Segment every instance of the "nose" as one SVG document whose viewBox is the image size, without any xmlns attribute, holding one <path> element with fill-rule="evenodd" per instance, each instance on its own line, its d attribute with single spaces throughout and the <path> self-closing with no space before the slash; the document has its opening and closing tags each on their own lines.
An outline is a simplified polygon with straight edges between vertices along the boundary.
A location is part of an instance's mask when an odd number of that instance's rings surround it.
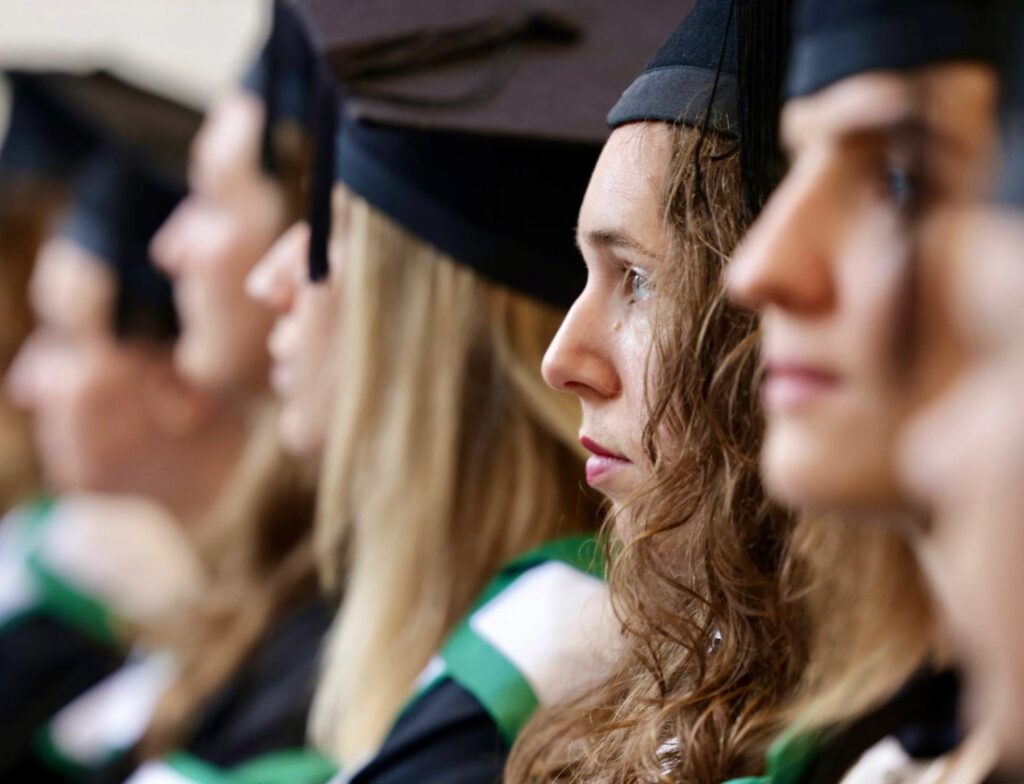
<svg viewBox="0 0 1024 784">
<path fill-rule="evenodd" d="M 186 254 L 186 242 L 189 208 L 189 196 L 177 207 L 158 230 L 150 242 L 149 251 L 154 264 L 166 274 L 173 278 L 181 273 Z"/>
<path fill-rule="evenodd" d="M 613 341 L 608 340 L 608 328 L 615 329 L 614 324 L 608 324 L 595 298 L 586 289 L 570 310 L 545 355 L 541 372 L 548 385 L 559 391 L 574 393 L 584 401 L 615 398 L 622 392 L 622 382 L 611 349 Z"/>
<path fill-rule="evenodd" d="M 836 198 L 829 198 L 829 179 L 826 171 L 802 170 L 796 165 L 773 195 L 735 254 L 729 266 L 727 282 L 730 297 L 736 302 L 763 311 L 768 305 L 806 314 L 826 312 L 834 303 L 834 292 L 830 269 L 831 254 L 829 244 L 834 238 Z"/>
<path fill-rule="evenodd" d="M 308 225 L 303 221 L 295 224 L 281 236 L 248 275 L 245 284 L 247 294 L 253 299 L 279 314 L 291 310 L 299 286 L 303 283 L 306 256 L 309 239 Z"/>
</svg>

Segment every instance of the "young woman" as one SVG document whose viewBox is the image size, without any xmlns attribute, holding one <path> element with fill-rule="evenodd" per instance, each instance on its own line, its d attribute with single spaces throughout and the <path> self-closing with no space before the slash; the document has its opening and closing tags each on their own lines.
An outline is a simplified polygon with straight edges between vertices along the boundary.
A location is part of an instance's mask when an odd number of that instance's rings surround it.
<svg viewBox="0 0 1024 784">
<path fill-rule="evenodd" d="M 369 53 L 390 66 L 332 56 L 345 95 L 338 138 L 331 278 L 340 270 L 341 306 L 335 350 L 344 361 L 322 472 L 318 533 L 324 575 L 343 584 L 345 598 L 327 650 L 311 727 L 317 744 L 341 763 L 340 780 L 355 782 L 487 782 L 499 779 L 507 750 L 534 709 L 584 690 L 617 640 L 602 581 L 593 572 L 595 508 L 580 492 L 584 471 L 572 403 L 543 386 L 541 358 L 581 281 L 571 226 L 602 135 L 601 112 L 587 94 L 576 118 L 551 97 L 587 89 L 610 95 L 615 84 L 590 84 L 590 66 L 609 56 L 602 43 L 620 18 L 606 3 L 590 9 L 598 21 L 573 19 L 574 36 L 550 36 L 551 19 L 505 29 L 513 40 L 481 38 L 493 28 L 471 26 L 490 10 L 408 6 L 409 14 L 342 21 L 340 6 L 322 19 L 323 5 L 309 4 L 311 28 L 338 32 L 337 52 Z M 636 66 L 646 41 L 619 37 L 619 56 L 604 65 L 608 75 Z M 419 36 L 448 55 L 434 62 L 402 44 Z M 433 95 L 463 94 L 465 101 L 437 110 Z M 488 90 L 463 90 L 481 74 L 493 74 Z M 519 66 L 506 69 L 507 44 Z"/>
<path fill-rule="evenodd" d="M 141 630 L 197 594 L 203 576 L 190 543 L 238 453 L 243 423 L 217 399 L 189 385 L 173 369 L 169 348 L 177 327 L 168 283 L 146 262 L 146 243 L 180 197 L 180 191 L 142 174 L 102 149 L 105 142 L 56 96 L 58 84 L 71 80 L 83 92 L 99 88 L 97 79 L 21 77 L 17 79 L 15 123 L 1 157 L 3 172 L 24 187 L 31 180 L 69 178 L 86 157 L 90 162 L 75 179 L 68 209 L 56 232 L 49 228 L 34 268 L 29 296 L 37 325 L 13 362 L 6 380 L 11 400 L 31 412 L 37 449 L 49 489 L 60 497 L 14 510 L 0 525 L 0 576 L 5 589 L 0 621 L 0 666 L 6 674 L 0 696 L 0 721 L 3 725 L 0 766 L 11 779 L 46 780 L 31 752 L 32 736 L 55 710 L 115 668 Z M 155 97 L 122 87 L 122 99 L 160 113 Z"/>
<path fill-rule="evenodd" d="M 614 130 L 595 169 L 579 215 L 576 235 L 588 269 L 588 285 L 574 304 L 545 358 L 544 376 L 553 387 L 578 395 L 583 411 L 582 443 L 589 449 L 588 482 L 609 497 L 615 533 L 624 546 L 615 556 L 611 587 L 631 645 L 606 683 L 575 705 L 540 716 L 521 738 L 505 777 L 510 782 L 589 781 L 717 781 L 760 770 L 763 745 L 780 726 L 785 702 L 806 664 L 799 604 L 785 602 L 788 515 L 767 503 L 756 473 L 760 425 L 755 393 L 756 347 L 754 318 L 725 302 L 723 267 L 757 204 L 745 201 L 746 184 L 756 191 L 754 170 L 770 170 L 771 159 L 758 161 L 752 150 L 772 121 L 760 117 L 742 129 L 737 84 L 769 86 L 780 71 L 783 53 L 775 48 L 754 77 L 739 66 L 755 47 L 789 22 L 781 8 L 762 4 L 757 23 L 727 1 L 702 0 L 677 29 L 608 115 Z"/>
<path fill-rule="evenodd" d="M 958 350 L 945 331 L 923 329 L 927 288 L 936 282 L 912 263 L 914 227 L 943 207 L 976 194 L 992 148 L 996 76 L 991 65 L 1001 54 L 992 6 L 953 1 L 919 4 L 803 0 L 795 17 L 795 44 L 781 131 L 792 154 L 791 169 L 746 239 L 730 270 L 730 289 L 736 300 L 755 306 L 762 315 L 765 412 L 768 425 L 762 468 L 771 493 L 789 504 L 835 517 L 808 521 L 803 532 L 804 550 L 817 583 L 808 594 L 816 615 L 816 636 L 798 726 L 807 736 L 834 733 L 820 749 L 783 773 L 784 753 L 773 773 L 824 781 L 836 781 L 852 769 L 864 776 L 946 774 L 976 779 L 984 772 L 972 744 L 957 748 L 955 680 L 948 673 L 906 681 L 941 656 L 931 602 L 911 545 L 922 526 L 895 472 L 895 435 L 908 414 L 942 387 L 957 363 Z M 915 346 L 915 372 L 908 372 L 907 345 Z"/>
<path fill-rule="evenodd" d="M 311 54 L 286 3 L 274 2 L 272 9 L 271 34 L 261 55 L 238 89 L 214 105 L 193 142 L 189 172 L 189 194 L 154 239 L 153 257 L 175 282 L 175 294 L 182 321 L 182 336 L 176 349 L 180 366 L 191 377 L 209 387 L 236 393 L 244 405 L 266 392 L 268 359 L 265 342 L 272 320 L 267 310 L 247 297 L 243 282 L 254 266 L 304 208 L 304 181 L 308 167 L 308 104 L 311 85 Z"/>
<path fill-rule="evenodd" d="M 123 781 L 130 773 L 142 781 L 155 777 L 204 780 L 222 775 L 275 775 L 289 781 L 319 780 L 324 762 L 303 754 L 316 655 L 331 616 L 328 602 L 318 595 L 311 545 L 312 513 L 309 468 L 283 456 L 276 435 L 276 415 L 265 391 L 267 313 L 244 294 L 244 278 L 262 253 L 293 218 L 300 198 L 301 130 L 283 105 L 269 112 L 258 96 L 245 93 L 230 99 L 208 119 L 191 149 L 193 190 L 153 241 L 154 257 L 174 278 L 184 341 L 174 353 L 179 370 L 195 383 L 228 398 L 250 425 L 245 454 L 207 529 L 199 549 L 211 576 L 202 598 L 148 635 L 149 648 L 157 652 L 139 665 L 160 668 L 162 660 L 172 660 L 172 681 L 144 704 L 133 687 L 139 668 L 128 667 L 63 711 L 51 724 L 51 737 L 73 738 L 87 725 L 98 728 L 97 743 L 83 759 L 95 781 Z M 276 23 L 266 52 L 274 51 L 274 67 L 265 69 L 263 79 L 282 83 L 293 78 L 291 55 L 301 60 L 304 53 L 276 47 L 282 28 Z M 126 692 L 132 719 L 117 732 L 105 734 L 103 717 L 124 718 Z M 261 138 L 273 148 L 273 175 L 261 168 Z M 261 134 L 263 115 L 275 117 L 274 126 Z M 73 743 L 60 746 L 63 751 L 78 751 Z"/>
<path fill-rule="evenodd" d="M 1024 743 L 1019 715 L 1024 702 L 1022 628 L 1019 616 L 1021 499 L 1019 469 L 1024 433 L 1019 391 L 1024 371 L 1019 301 L 1024 288 L 1021 253 L 1024 248 L 1024 137 L 1020 121 L 1024 113 L 1024 70 L 1019 63 L 1011 74 L 1005 111 L 1007 145 L 999 164 L 1000 180 L 994 204 L 952 209 L 922 231 L 922 248 L 950 284 L 943 291 L 954 329 L 964 344 L 967 361 L 955 384 L 911 423 L 901 451 L 904 473 L 916 495 L 934 511 L 926 561 L 945 618 L 953 633 L 955 653 L 965 664 L 969 699 L 966 711 L 973 725 L 991 729 L 998 744 L 999 759 L 1008 774 L 1018 774 L 1024 764 Z"/>
</svg>

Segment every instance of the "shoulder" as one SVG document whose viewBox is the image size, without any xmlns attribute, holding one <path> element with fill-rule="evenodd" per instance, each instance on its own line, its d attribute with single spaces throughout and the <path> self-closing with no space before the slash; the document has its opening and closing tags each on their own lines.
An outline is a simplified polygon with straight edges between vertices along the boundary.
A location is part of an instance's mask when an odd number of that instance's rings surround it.
<svg viewBox="0 0 1024 784">
<path fill-rule="evenodd" d="M 154 505 L 143 500 L 82 496 L 61 500 L 53 505 L 45 536 L 41 540 L 34 558 L 34 568 L 107 606 L 114 615 L 136 622 L 151 621 L 198 594 L 203 580 L 203 570 L 190 543 L 174 518 Z"/>
<path fill-rule="evenodd" d="M 620 625 L 613 611 L 606 583 L 579 562 L 554 556 L 517 562 L 498 576 L 466 619 L 458 627 L 442 649 L 436 669 L 468 690 L 489 710 L 510 744 L 536 708 L 572 699 L 600 680 L 608 671 L 621 646 Z"/>
<path fill-rule="evenodd" d="M 339 776 L 336 782 L 348 784 L 454 784 L 489 784 L 500 780 L 508 750 L 506 743 L 489 713 L 474 696 L 458 683 L 448 678 L 441 678 L 404 711 L 382 747 L 370 762 L 346 775 Z"/>
</svg>

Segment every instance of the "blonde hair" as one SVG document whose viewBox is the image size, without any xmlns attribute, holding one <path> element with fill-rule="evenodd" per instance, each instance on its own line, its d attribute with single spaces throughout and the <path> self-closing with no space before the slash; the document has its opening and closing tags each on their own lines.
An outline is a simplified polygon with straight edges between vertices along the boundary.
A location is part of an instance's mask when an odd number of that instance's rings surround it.
<svg viewBox="0 0 1024 784">
<path fill-rule="evenodd" d="M 797 729 L 807 732 L 833 731 L 889 699 L 917 671 L 929 664 L 940 664 L 934 608 L 920 565 L 906 532 L 881 520 L 825 519 L 819 516 L 802 519 L 794 535 L 794 548 L 804 566 L 808 581 L 804 600 L 810 614 L 812 629 L 810 664 L 789 717 Z"/>
<path fill-rule="evenodd" d="M 283 454 L 277 441 L 276 410 L 263 404 L 258 410 L 246 450 L 226 490 L 205 523 L 197 549 L 209 571 L 208 589 L 197 604 L 180 612 L 161 627 L 149 630 L 143 636 L 149 643 L 175 651 L 181 667 L 177 679 L 160 702 L 140 745 L 140 759 L 163 756 L 186 741 L 196 716 L 286 612 L 317 595 L 317 583 L 312 544 L 313 494 L 307 471 Z"/>
<path fill-rule="evenodd" d="M 413 688 L 415 680 L 503 562 L 552 538 L 593 528 L 596 514 L 582 493 L 583 458 L 576 440 L 579 416 L 575 401 L 546 387 L 539 373 L 543 355 L 565 314 L 488 281 L 407 232 L 364 201 L 351 196 L 347 229 L 349 241 L 339 350 L 348 375 L 342 379 L 322 472 L 316 538 L 319 562 L 329 586 L 343 578 L 344 603 L 330 637 L 312 719 L 313 738 L 322 750 L 349 764 L 377 749 Z"/>
</svg>

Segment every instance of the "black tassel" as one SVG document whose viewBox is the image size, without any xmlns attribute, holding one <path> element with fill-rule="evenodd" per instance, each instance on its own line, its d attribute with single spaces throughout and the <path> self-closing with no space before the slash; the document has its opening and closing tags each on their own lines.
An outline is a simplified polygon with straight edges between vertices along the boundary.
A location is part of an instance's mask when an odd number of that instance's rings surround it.
<svg viewBox="0 0 1024 784">
<path fill-rule="evenodd" d="M 741 142 L 741 161 L 746 205 L 754 216 L 759 212 L 784 174 L 786 165 L 780 142 L 779 124 L 784 84 L 791 46 L 792 0 L 738 0 L 739 68 L 739 127 Z"/>
<path fill-rule="evenodd" d="M 334 79 L 325 64 L 321 64 L 317 73 L 314 103 L 314 124 L 313 128 L 314 154 L 309 213 L 310 225 L 309 276 L 312 281 L 326 280 L 329 274 L 328 247 L 332 224 L 332 194 L 335 177 L 335 149 L 338 120 L 338 95 Z"/>
<path fill-rule="evenodd" d="M 272 175 L 278 171 L 278 162 L 273 140 L 275 127 L 277 123 L 277 99 L 279 72 L 281 67 L 280 41 L 276 33 L 281 25 L 280 18 L 284 11 L 279 0 L 274 0 L 272 13 L 271 32 L 264 51 L 262 97 L 265 110 L 265 116 L 261 138 L 261 164 L 265 172 Z"/>
</svg>

